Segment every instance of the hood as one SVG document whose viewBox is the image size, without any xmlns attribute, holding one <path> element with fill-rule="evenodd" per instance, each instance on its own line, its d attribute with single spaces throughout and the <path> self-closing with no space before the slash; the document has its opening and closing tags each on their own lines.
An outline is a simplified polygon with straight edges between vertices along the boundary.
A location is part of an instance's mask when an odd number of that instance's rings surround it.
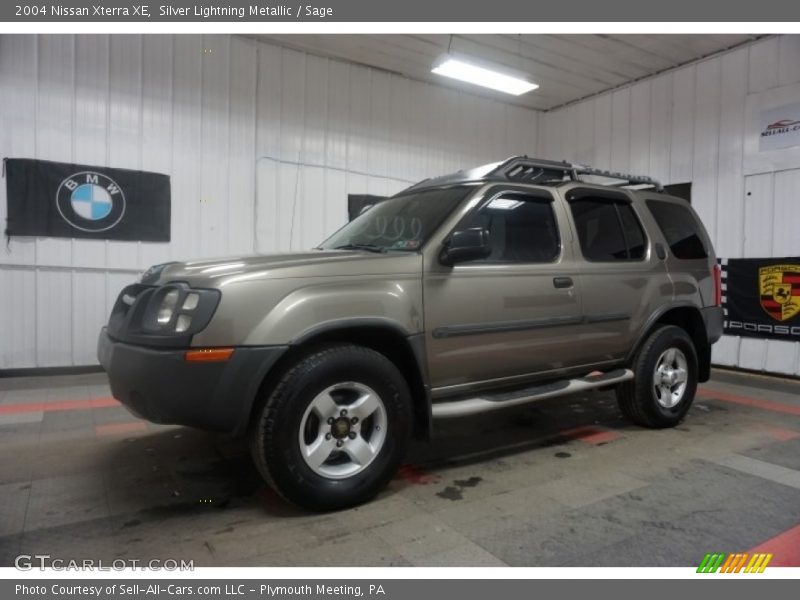
<svg viewBox="0 0 800 600">
<path fill-rule="evenodd" d="M 421 254 L 407 252 L 389 252 L 380 254 L 363 251 L 325 250 L 281 254 L 232 257 L 185 262 L 169 263 L 161 272 L 158 283 L 162 284 L 174 281 L 184 281 L 196 287 L 217 287 L 241 281 L 251 281 L 263 279 L 357 276 L 391 274 L 411 274 L 421 272 Z"/>
</svg>

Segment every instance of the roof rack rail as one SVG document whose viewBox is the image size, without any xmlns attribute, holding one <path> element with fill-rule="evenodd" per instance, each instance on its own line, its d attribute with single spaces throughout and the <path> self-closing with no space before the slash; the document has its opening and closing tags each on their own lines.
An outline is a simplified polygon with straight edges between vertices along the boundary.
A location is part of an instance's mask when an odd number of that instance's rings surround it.
<svg viewBox="0 0 800 600">
<path fill-rule="evenodd" d="M 539 183 L 545 181 L 562 180 L 567 176 L 574 181 L 581 181 L 580 175 L 588 175 L 620 180 L 619 186 L 644 184 L 651 185 L 659 192 L 663 191 L 663 186 L 659 181 L 648 176 L 641 176 L 594 168 L 589 166 L 555 161 L 530 158 L 526 156 L 517 156 L 506 160 L 491 172 L 489 176 L 500 176 L 513 181 L 521 181 L 531 183 Z"/>
<path fill-rule="evenodd" d="M 660 181 L 648 176 L 635 175 L 617 172 L 598 169 L 592 167 L 575 165 L 577 174 L 581 175 L 591 175 L 620 180 L 630 185 L 646 184 L 651 185 L 659 192 L 663 192 L 663 187 Z"/>
</svg>

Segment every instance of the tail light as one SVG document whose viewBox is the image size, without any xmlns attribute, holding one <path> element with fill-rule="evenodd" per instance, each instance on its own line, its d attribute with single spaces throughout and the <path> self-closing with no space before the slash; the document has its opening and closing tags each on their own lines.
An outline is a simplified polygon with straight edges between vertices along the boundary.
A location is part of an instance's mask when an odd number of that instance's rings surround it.
<svg viewBox="0 0 800 600">
<path fill-rule="evenodd" d="M 715 264 L 712 269 L 712 273 L 714 284 L 714 306 L 721 306 L 722 302 L 722 294 L 721 273 L 721 269 L 719 265 Z"/>
</svg>

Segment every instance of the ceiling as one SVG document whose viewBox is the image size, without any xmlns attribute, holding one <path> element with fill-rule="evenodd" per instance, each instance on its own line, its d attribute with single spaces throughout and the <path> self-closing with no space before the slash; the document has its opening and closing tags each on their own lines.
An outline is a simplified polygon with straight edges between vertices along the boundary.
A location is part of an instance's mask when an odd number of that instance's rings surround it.
<svg viewBox="0 0 800 600">
<path fill-rule="evenodd" d="M 258 39 L 323 56 L 336 58 L 388 71 L 421 81 L 428 81 L 535 109 L 548 110 L 702 58 L 761 37 L 753 35 L 711 35 L 667 34 L 654 35 L 512 34 L 460 35 L 435 34 L 431 35 L 347 35 L 329 34 L 325 35 L 257 35 Z M 434 75 L 429 71 L 435 59 L 449 50 L 483 59 L 527 73 L 540 88 L 529 93 L 515 97 Z"/>
</svg>

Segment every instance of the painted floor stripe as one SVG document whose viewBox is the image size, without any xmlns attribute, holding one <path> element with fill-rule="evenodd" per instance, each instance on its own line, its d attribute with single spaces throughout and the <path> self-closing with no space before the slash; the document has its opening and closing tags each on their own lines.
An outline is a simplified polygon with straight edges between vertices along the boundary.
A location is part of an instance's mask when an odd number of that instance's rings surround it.
<svg viewBox="0 0 800 600">
<path fill-rule="evenodd" d="M 47 402 L 40 402 L 0 405 L 0 415 L 17 414 L 22 413 L 59 411 L 100 408 L 118 406 L 119 402 L 111 397 L 96 397 L 79 400 L 70 400 Z"/>
<path fill-rule="evenodd" d="M 800 416 L 800 405 L 788 404 L 738 395 L 723 391 L 709 388 L 698 389 L 697 396 L 706 399 L 712 399 L 724 401 L 751 407 Z"/>
<path fill-rule="evenodd" d="M 782 427 L 775 426 L 769 423 L 756 423 L 755 428 L 766 433 L 773 438 L 779 441 L 789 441 L 795 439 L 800 438 L 800 432 Z"/>
<path fill-rule="evenodd" d="M 769 553 L 774 555 L 769 564 L 770 567 L 781 566 L 785 566 L 800 567 L 800 524 L 780 534 L 761 543 L 757 546 L 750 550 L 750 552 Z"/>
<path fill-rule="evenodd" d="M 572 439 L 576 439 L 588 444 L 594 445 L 598 445 L 602 443 L 607 443 L 619 439 L 621 436 L 617 433 L 595 427 L 585 426 L 560 432 L 563 436 Z"/>
<path fill-rule="evenodd" d="M 713 461 L 718 464 L 735 470 L 798 489 L 800 489 L 800 471 L 792 469 L 740 455 L 735 454 Z"/>
</svg>

